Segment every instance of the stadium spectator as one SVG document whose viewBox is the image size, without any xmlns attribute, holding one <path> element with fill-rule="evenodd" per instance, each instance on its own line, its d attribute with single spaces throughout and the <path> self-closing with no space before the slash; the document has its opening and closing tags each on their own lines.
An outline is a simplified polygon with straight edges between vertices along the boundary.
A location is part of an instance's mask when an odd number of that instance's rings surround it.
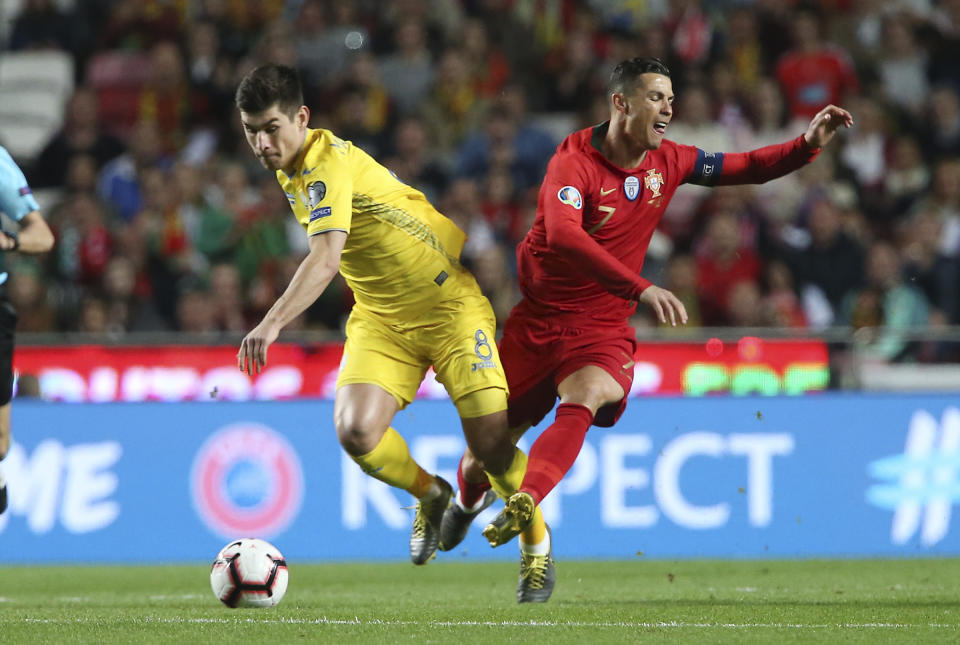
<svg viewBox="0 0 960 645">
<path fill-rule="evenodd" d="M 106 222 L 103 206 L 93 193 L 86 192 L 71 193 L 53 212 L 50 221 L 50 226 L 55 232 L 59 242 L 54 254 L 54 264 L 58 275 L 82 287 L 92 287 L 101 283 L 108 262 L 113 253 L 114 241 Z"/>
<path fill-rule="evenodd" d="M 152 297 L 149 280 L 133 258 L 120 254 L 114 254 L 106 267 L 102 284 L 102 288 L 107 308 L 107 328 L 110 333 L 120 335 L 128 332 L 159 331 L 170 329 L 169 325 L 160 315 Z"/>
<path fill-rule="evenodd" d="M 138 123 L 130 133 L 127 143 L 128 147 L 127 151 L 104 165 L 99 175 L 98 184 L 98 195 L 110 206 L 117 218 L 124 221 L 130 221 L 141 207 L 141 173 L 152 167 L 169 167 L 170 161 L 163 152 L 160 135 L 156 121 L 145 120 Z"/>
<path fill-rule="evenodd" d="M 865 331 L 860 337 L 867 340 L 859 349 L 859 357 L 866 360 L 901 361 L 909 358 L 916 346 L 907 335 L 907 330 L 926 324 L 929 316 L 929 306 L 922 292 L 915 288 L 904 284 L 901 275 L 901 259 L 895 247 L 886 242 L 877 242 L 869 250 L 866 261 L 866 285 L 859 290 L 846 294 L 843 305 L 843 321 L 856 329 Z"/>
<path fill-rule="evenodd" d="M 793 277 L 788 266 L 783 261 L 771 261 L 766 266 L 764 276 L 767 294 L 764 296 L 763 309 L 764 324 L 779 328 L 803 328 L 807 326 L 807 321 L 800 301 L 796 292 Z"/>
<path fill-rule="evenodd" d="M 819 18 L 815 12 L 803 9 L 796 12 L 792 18 L 792 29 L 794 48 L 785 54 L 777 63 L 776 76 L 784 92 L 792 116 L 799 118 L 810 118 L 825 105 L 839 103 L 860 86 L 850 59 L 842 49 L 825 43 L 821 40 Z"/>
<path fill-rule="evenodd" d="M 858 116 L 857 123 L 850 133 L 839 159 L 843 166 L 851 172 L 860 194 L 860 199 L 870 213 L 879 216 L 882 212 L 882 199 L 887 171 L 886 165 L 888 149 L 891 143 L 888 123 L 880 106 L 877 102 L 865 96 L 859 96 L 852 100 L 852 108 Z M 878 224 L 882 221 L 878 216 Z"/>
<path fill-rule="evenodd" d="M 242 332 L 246 330 L 247 325 L 243 311 L 243 293 L 241 277 L 235 265 L 228 262 L 223 262 L 212 265 L 209 272 L 209 284 L 208 295 L 212 308 L 213 325 L 218 331 L 233 332 Z"/>
<path fill-rule="evenodd" d="M 349 56 L 369 45 L 369 36 L 366 30 L 356 19 L 356 2 L 344 0 L 325 3 L 318 0 L 306 0 L 300 6 L 299 14 L 294 23 L 296 35 L 297 67 L 302 71 L 305 94 L 319 99 L 323 90 L 340 82 L 348 65 Z"/>
<path fill-rule="evenodd" d="M 461 143 L 466 135 L 477 128 L 482 122 L 483 116 L 488 106 L 488 102 L 478 91 L 471 72 L 470 63 L 459 47 L 449 47 L 440 56 L 432 86 L 422 102 L 420 110 L 424 119 L 431 124 L 434 141 L 441 154 L 448 155 Z"/>
<path fill-rule="evenodd" d="M 729 303 L 731 290 L 734 285 L 741 282 L 755 284 L 760 278 L 763 269 L 761 260 L 751 248 L 743 244 L 739 221 L 735 213 L 727 210 L 722 210 L 710 216 L 707 226 L 706 237 L 703 253 L 696 258 L 698 278 L 699 297 L 704 323 L 709 326 L 715 326 L 729 324 Z"/>
<path fill-rule="evenodd" d="M 915 210 L 934 213 L 942 221 L 942 227 L 940 235 L 940 250 L 946 257 L 960 257 L 960 159 L 951 159 L 940 160 L 934 167 L 933 172 L 932 189 L 921 198 L 915 205 Z"/>
<path fill-rule="evenodd" d="M 862 275 L 864 251 L 857 240 L 843 229 L 839 209 L 829 199 L 821 199 L 811 209 L 809 217 L 809 238 L 801 249 L 782 248 L 783 257 L 795 278 L 801 293 L 806 316 L 812 325 L 819 327 L 830 325 L 840 317 L 840 309 L 845 295 L 862 284 Z"/>
<path fill-rule="evenodd" d="M 686 327 L 700 327 L 704 324 L 701 312 L 701 303 L 697 285 L 699 276 L 697 265 L 693 257 L 687 254 L 675 253 L 668 259 L 665 276 L 665 288 L 674 294 L 683 305 L 687 315 Z M 671 332 L 678 331 L 671 327 L 665 331 Z"/>
<path fill-rule="evenodd" d="M 493 166 L 502 166 L 508 168 L 517 189 L 523 190 L 538 183 L 542 177 L 546 162 L 555 147 L 553 141 L 547 133 L 528 122 L 525 112 L 518 112 L 508 101 L 501 100 L 488 110 L 483 128 L 467 138 L 457 150 L 457 175 L 484 178 Z M 522 90 L 510 90 L 504 94 L 511 97 L 522 96 Z"/>
<path fill-rule="evenodd" d="M 916 287 L 922 291 L 931 306 L 931 317 L 935 316 L 942 322 L 948 324 L 960 324 L 960 258 L 946 256 L 941 249 L 943 222 L 935 213 L 922 211 L 913 215 L 905 228 L 906 241 L 903 256 L 905 260 L 903 274 L 905 283 Z"/>
<path fill-rule="evenodd" d="M 598 63 L 593 44 L 593 34 L 585 30 L 578 30 L 569 34 L 565 40 L 562 58 L 558 55 L 554 64 L 547 63 L 547 76 L 544 83 L 544 92 L 547 97 L 545 104 L 551 110 L 571 112 L 579 112 L 588 108 L 595 95 L 596 85 L 596 71 Z"/>
<path fill-rule="evenodd" d="M 209 334 L 217 331 L 216 321 L 213 303 L 211 301 L 211 294 L 206 290 L 198 286 L 193 286 L 184 289 L 176 304 L 176 329 L 181 332 L 193 334 Z"/>
<path fill-rule="evenodd" d="M 758 26 L 754 8 L 742 6 L 734 9 L 730 14 L 727 22 L 726 37 L 722 48 L 724 58 L 730 62 L 734 78 L 738 89 L 745 94 L 751 93 L 759 82 L 769 74 L 768 66 L 758 34 Z"/>
<path fill-rule="evenodd" d="M 501 545 L 528 529 L 538 515 L 540 503 L 573 465 L 591 425 L 612 426 L 624 410 L 633 379 L 636 333 L 627 323 L 640 302 L 653 308 L 660 323 L 684 324 L 688 319 L 683 304 L 674 294 L 638 276 L 653 232 L 679 183 L 717 184 L 758 183 L 784 175 L 813 160 L 840 127 L 852 125 L 850 113 L 831 105 L 819 112 L 803 134 L 785 143 L 746 153 L 709 152 L 663 140 L 672 115 L 673 92 L 669 70 L 657 59 L 624 60 L 614 69 L 609 83 L 610 121 L 572 134 L 558 147 L 542 184 L 537 219 L 517 250 L 522 298 L 504 325 L 501 353 L 510 388 L 508 415 L 515 437 L 542 420 L 559 401 L 554 421 L 534 442 L 522 485 L 483 533 L 493 547 Z M 468 448 L 457 471 L 460 490 L 445 515 L 446 532 L 459 542 L 474 516 L 473 505 L 483 498 L 486 482 Z M 537 544 L 524 535 L 519 538 L 523 562 L 541 588 L 540 595 L 549 596 L 556 581 L 549 533 Z M 446 549 L 455 540 L 441 537 Z"/>
<path fill-rule="evenodd" d="M 382 83 L 391 99 L 403 115 L 414 113 L 428 92 L 434 79 L 434 67 L 425 39 L 425 29 L 424 24 L 413 17 L 408 17 L 401 20 L 396 31 L 396 52 L 382 59 L 379 65 Z"/>
<path fill-rule="evenodd" d="M 884 210 L 889 211 L 893 218 L 899 219 L 903 215 L 909 212 L 916 201 L 929 187 L 931 180 L 931 173 L 922 156 L 922 150 L 916 138 L 910 135 L 902 134 L 893 143 L 884 184 L 885 198 Z"/>
<path fill-rule="evenodd" d="M 926 52 L 917 40 L 914 25 L 909 16 L 899 13 L 892 13 L 885 16 L 883 26 L 883 44 L 877 64 L 877 70 L 886 102 L 900 112 L 902 120 L 907 121 L 918 118 L 925 110 L 930 90 L 930 86 L 927 73 L 929 62 Z"/>
<path fill-rule="evenodd" d="M 436 202 L 441 194 L 445 191 L 450 181 L 450 172 L 440 160 L 435 148 L 430 143 L 430 133 L 424 120 L 417 117 L 409 117 L 400 120 L 394 133 L 392 152 L 384 161 L 384 165 L 391 169 L 402 181 L 423 192 L 430 202 Z"/>
<path fill-rule="evenodd" d="M 22 6 L 20 13 L 14 18 L 8 45 L 11 50 L 44 49 L 57 49 L 70 52 L 74 49 L 74 43 L 68 18 L 53 0 L 26 0 Z"/>
<path fill-rule="evenodd" d="M 90 155 L 95 162 L 97 172 L 109 161 L 124 152 L 124 145 L 120 140 L 101 129 L 98 120 L 98 100 L 95 92 L 82 85 L 74 93 L 68 102 L 63 126 L 44 147 L 37 159 L 31 174 L 33 186 L 39 187 L 62 187 L 66 183 L 68 166 L 75 155 Z"/>
<path fill-rule="evenodd" d="M 479 96 L 488 100 L 497 96 L 510 77 L 511 71 L 509 62 L 499 47 L 491 42 L 483 23 L 478 18 L 468 18 L 462 23 L 460 38 L 463 55 L 468 66 L 474 92 Z"/>
<path fill-rule="evenodd" d="M 89 334 L 106 335 L 109 331 L 108 324 L 107 307 L 103 298 L 98 295 L 90 293 L 84 296 L 80 301 L 79 312 L 76 331 Z"/>
<path fill-rule="evenodd" d="M 922 150 L 933 159 L 960 156 L 960 87 L 956 88 L 948 85 L 940 85 L 933 90 L 930 97 L 930 110 L 919 127 L 922 144 Z"/>
</svg>

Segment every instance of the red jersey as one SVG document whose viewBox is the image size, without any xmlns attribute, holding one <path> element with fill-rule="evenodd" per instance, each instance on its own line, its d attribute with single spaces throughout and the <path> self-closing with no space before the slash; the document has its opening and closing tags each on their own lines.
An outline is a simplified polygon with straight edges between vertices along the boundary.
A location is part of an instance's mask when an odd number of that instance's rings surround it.
<svg viewBox="0 0 960 645">
<path fill-rule="evenodd" d="M 634 313 L 639 296 L 651 283 L 639 276 L 650 240 L 676 188 L 682 183 L 709 185 L 760 183 L 787 174 L 815 158 L 820 149 L 811 149 L 802 138 L 744 153 L 711 153 L 664 139 L 659 149 L 649 150 L 637 168 L 625 169 L 615 166 L 600 153 L 609 123 L 572 133 L 560 144 L 550 162 L 540 190 L 535 223 L 517 248 L 519 283 L 528 306 L 542 315 L 581 314 L 597 321 L 621 324 Z"/>
<path fill-rule="evenodd" d="M 848 56 L 839 49 L 825 48 L 814 53 L 792 52 L 785 54 L 776 66 L 776 76 L 784 91 L 792 115 L 803 118 L 811 118 L 821 109 L 829 104 L 839 104 L 846 93 L 854 91 L 858 88 L 858 82 L 853 65 Z"/>
</svg>

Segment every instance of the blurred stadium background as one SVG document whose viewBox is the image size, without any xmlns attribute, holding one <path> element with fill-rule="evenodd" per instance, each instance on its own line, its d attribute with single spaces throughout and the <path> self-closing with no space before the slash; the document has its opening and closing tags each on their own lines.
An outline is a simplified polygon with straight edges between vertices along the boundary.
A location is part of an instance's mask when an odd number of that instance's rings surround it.
<svg viewBox="0 0 960 645">
<path fill-rule="evenodd" d="M 338 281 L 281 338 L 267 371 L 252 380 L 235 370 L 236 344 L 282 291 L 307 247 L 280 189 L 248 151 L 231 98 L 243 73 L 268 60 L 297 66 L 302 74 L 314 123 L 355 142 L 424 194 L 471 235 L 464 256 L 502 321 L 518 298 L 512 251 L 533 218 L 539 179 L 554 148 L 568 132 L 607 119 L 604 82 L 616 61 L 633 56 L 660 56 L 671 68 L 678 102 L 667 137 L 709 150 L 741 151 L 798 136 L 815 110 L 830 101 L 850 109 L 857 124 L 803 171 L 762 186 L 678 190 L 651 247 L 643 274 L 681 297 L 692 317 L 685 330 L 660 328 L 644 309 L 634 321 L 641 343 L 628 415 L 613 431 L 593 431 L 575 469 L 546 503 L 560 558 L 959 555 L 960 531 L 950 526 L 960 475 L 960 3 L 955 1 L 585 0 L 0 0 L 0 141 L 23 167 L 58 241 L 53 253 L 38 260 L 11 255 L 7 291 L 19 315 L 12 453 L 0 466 L 10 483 L 11 509 L 0 518 L 0 562 L 207 561 L 230 537 L 264 536 L 296 560 L 404 558 L 410 516 L 401 497 L 365 477 L 341 455 L 332 430 L 332 390 L 351 293 Z M 452 407 L 430 378 L 397 423 L 421 462 L 452 478 L 463 443 Z M 476 532 L 458 554 L 471 557 L 516 557 L 487 549 Z"/>
</svg>

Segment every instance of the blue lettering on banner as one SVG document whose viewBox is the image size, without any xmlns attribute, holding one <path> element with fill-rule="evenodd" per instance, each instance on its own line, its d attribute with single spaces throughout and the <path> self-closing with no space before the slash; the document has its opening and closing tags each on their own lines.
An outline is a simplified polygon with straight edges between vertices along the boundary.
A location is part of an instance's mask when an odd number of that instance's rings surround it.
<svg viewBox="0 0 960 645">
<path fill-rule="evenodd" d="M 317 220 L 332 215 L 332 210 L 330 206 L 326 206 L 312 210 L 309 219 L 309 223 Z"/>
<path fill-rule="evenodd" d="M 715 397 L 695 402 L 678 397 L 653 397 L 631 403 L 616 427 L 588 435 L 575 464 L 541 506 L 564 558 L 632 558 L 640 550 L 648 558 L 882 557 L 915 555 L 960 556 L 960 523 L 952 520 L 952 507 L 960 501 L 960 407 L 953 396 L 823 394 L 813 407 L 806 397 Z M 9 483 L 9 508 L 0 518 L 1 563 L 86 562 L 206 562 L 222 545 L 224 532 L 267 530 L 288 558 L 302 560 L 407 559 L 412 497 L 365 474 L 337 444 L 331 401 L 297 400 L 283 402 L 76 404 L 23 401 L 12 408 L 12 425 L 32 430 L 18 435 L 0 470 Z M 427 470 L 453 480 L 464 443 L 455 406 L 448 401 L 417 400 L 393 419 L 416 460 Z M 502 507 L 497 503 L 476 520 L 461 549 L 438 558 L 513 559 L 516 551 L 489 548 L 479 531 Z M 472 339 L 478 359 L 487 356 L 491 340 L 484 333 Z M 527 450 L 550 416 L 521 439 L 520 448 Z M 66 405 L 70 405 L 71 425 L 61 423 Z M 166 438 L 164 451 L 156 451 L 155 436 Z M 163 485 L 163 503 L 156 503 L 158 481 Z"/>
</svg>

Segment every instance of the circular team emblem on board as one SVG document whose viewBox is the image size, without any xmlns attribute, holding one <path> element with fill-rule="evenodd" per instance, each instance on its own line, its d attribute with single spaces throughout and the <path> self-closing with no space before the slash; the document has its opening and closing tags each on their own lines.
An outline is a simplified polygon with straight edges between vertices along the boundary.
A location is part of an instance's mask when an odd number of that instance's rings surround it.
<svg viewBox="0 0 960 645">
<path fill-rule="evenodd" d="M 241 423 L 224 427 L 209 437 L 196 454 L 191 473 L 191 492 L 194 505 L 200 519 L 213 531 L 223 537 L 234 537 L 238 535 L 255 535 L 267 538 L 284 531 L 300 511 L 303 493 L 303 470 L 296 452 L 283 436 L 268 427 L 253 423 Z"/>
<path fill-rule="evenodd" d="M 630 201 L 634 201 L 638 197 L 640 188 L 640 182 L 637 176 L 628 176 L 624 182 L 624 191 L 626 196 Z"/>
<path fill-rule="evenodd" d="M 578 189 L 572 186 L 563 186 L 558 192 L 558 199 L 563 203 L 571 206 L 578 210 L 582 208 L 582 198 Z"/>
</svg>

